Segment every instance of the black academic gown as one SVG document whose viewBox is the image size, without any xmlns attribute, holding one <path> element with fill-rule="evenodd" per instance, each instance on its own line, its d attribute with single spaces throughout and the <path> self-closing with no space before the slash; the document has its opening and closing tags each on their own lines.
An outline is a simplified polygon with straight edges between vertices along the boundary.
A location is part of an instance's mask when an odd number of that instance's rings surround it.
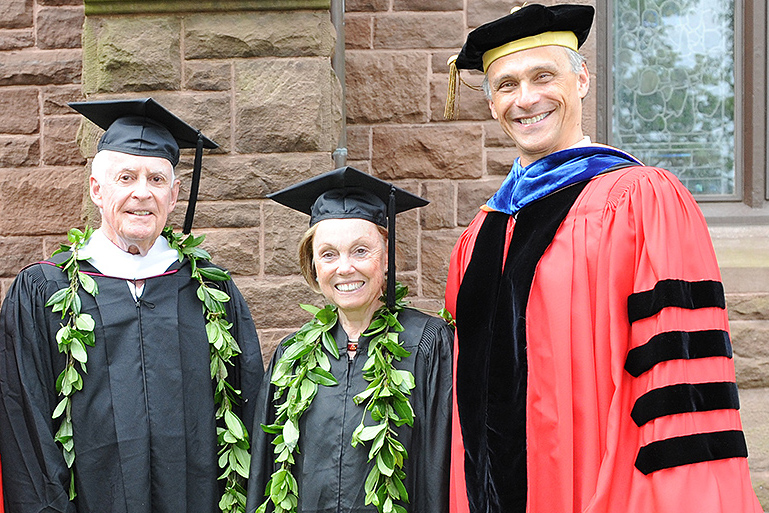
<svg viewBox="0 0 769 513">
<path fill-rule="evenodd" d="M 197 283 L 191 279 L 189 262 L 174 263 L 164 275 L 147 279 L 141 299 L 135 301 L 125 280 L 102 276 L 87 262 L 81 262 L 82 271 L 92 272 L 100 292 L 94 297 L 80 291 L 84 311 L 94 317 L 96 345 L 88 348 L 87 374 L 83 373 L 83 388 L 72 396 L 72 417 L 76 458 L 74 466 L 77 496 L 73 502 L 68 500 L 69 473 L 60 446 L 53 441 L 60 422 L 50 417 L 59 400 L 54 384 L 66 361 L 58 350 L 55 335 L 62 321 L 60 313 L 54 313 L 44 304 L 55 291 L 68 285 L 65 273 L 51 263 L 38 263 L 23 270 L 12 284 L 0 314 L 0 452 L 4 466 L 3 485 L 7 510 L 16 513 L 36 512 L 169 513 L 218 511 L 220 490 L 210 358 L 201 303 L 196 296 Z M 226 306 L 233 333 L 243 352 L 231 374 L 231 382 L 244 393 L 243 422 L 250 428 L 253 416 L 253 400 L 262 380 L 263 366 L 256 331 L 245 301 L 230 280 L 221 286 L 232 298 Z M 59 263 L 68 255 L 55 256 Z"/>
<path fill-rule="evenodd" d="M 361 337 L 357 355 L 351 362 L 346 355 L 347 336 L 338 322 L 332 331 L 341 355 L 339 361 L 330 356 L 332 372 L 340 384 L 330 387 L 320 386 L 316 398 L 300 420 L 299 454 L 294 469 L 299 488 L 299 513 L 343 513 L 376 512 L 376 506 L 364 504 L 364 483 L 372 464 L 367 462 L 369 445 L 351 447 L 351 435 L 360 422 L 365 406 L 356 406 L 351 399 L 369 385 L 362 375 L 362 368 L 367 358 L 368 337 Z M 416 415 L 414 425 L 397 428 L 399 442 L 404 444 L 409 456 L 404 466 L 407 477 L 405 483 L 410 499 L 405 509 L 414 513 L 442 513 L 448 511 L 449 462 L 452 384 L 452 357 L 453 333 L 443 321 L 406 308 L 398 317 L 405 330 L 399 336 L 410 356 L 395 364 L 396 368 L 409 370 L 414 374 L 416 385 L 409 399 Z M 266 375 L 257 402 L 253 435 L 251 473 L 249 480 L 247 512 L 252 513 L 264 500 L 265 486 L 275 468 L 272 435 L 264 434 L 259 424 L 272 424 L 275 417 L 273 398 L 274 389 Z M 283 351 L 281 345 L 273 358 L 268 374 Z M 367 425 L 373 425 L 368 416 Z"/>
</svg>

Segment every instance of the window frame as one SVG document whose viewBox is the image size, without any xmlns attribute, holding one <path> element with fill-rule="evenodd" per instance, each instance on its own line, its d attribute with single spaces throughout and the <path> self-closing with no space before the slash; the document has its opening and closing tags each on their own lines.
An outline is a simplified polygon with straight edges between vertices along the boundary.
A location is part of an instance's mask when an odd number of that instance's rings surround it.
<svg viewBox="0 0 769 513">
<path fill-rule="evenodd" d="M 767 161 L 769 142 L 769 114 L 767 110 L 767 85 L 769 81 L 769 37 L 766 0 L 734 0 L 735 4 L 735 194 L 728 196 L 697 195 L 696 198 L 710 224 L 769 224 L 769 168 Z M 596 136 L 599 141 L 611 141 L 613 82 L 611 74 L 612 68 L 613 31 L 612 27 L 614 0 L 596 0 L 596 21 L 595 25 L 596 43 L 595 68 L 597 72 L 596 83 Z"/>
</svg>

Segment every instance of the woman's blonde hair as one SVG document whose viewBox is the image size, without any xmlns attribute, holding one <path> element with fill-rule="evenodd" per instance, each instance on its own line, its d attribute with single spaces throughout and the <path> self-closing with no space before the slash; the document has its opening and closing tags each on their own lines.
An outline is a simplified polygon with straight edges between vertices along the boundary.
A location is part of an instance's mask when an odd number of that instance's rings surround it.
<svg viewBox="0 0 769 513">
<path fill-rule="evenodd" d="M 321 293 L 319 285 L 317 281 L 317 273 L 314 265 L 313 252 L 313 244 L 314 236 L 316 231 L 317 223 L 305 231 L 301 239 L 298 247 L 300 270 L 302 275 L 312 290 L 317 293 Z M 379 232 L 383 239 L 386 251 L 388 242 L 388 234 L 387 229 L 379 225 L 376 225 Z"/>
</svg>

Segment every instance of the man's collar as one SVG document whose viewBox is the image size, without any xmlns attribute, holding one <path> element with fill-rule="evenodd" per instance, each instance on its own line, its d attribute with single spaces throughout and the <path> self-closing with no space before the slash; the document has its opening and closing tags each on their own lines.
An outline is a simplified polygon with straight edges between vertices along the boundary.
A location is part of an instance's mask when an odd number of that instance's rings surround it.
<svg viewBox="0 0 769 513">
<path fill-rule="evenodd" d="M 129 280 L 140 280 L 163 274 L 178 258 L 178 252 L 170 247 L 166 239 L 162 236 L 157 239 L 146 256 L 133 255 L 119 248 L 106 237 L 100 228 L 94 232 L 85 247 L 81 250 L 82 254 L 89 257 L 89 262 L 101 273 L 108 276 Z"/>
</svg>

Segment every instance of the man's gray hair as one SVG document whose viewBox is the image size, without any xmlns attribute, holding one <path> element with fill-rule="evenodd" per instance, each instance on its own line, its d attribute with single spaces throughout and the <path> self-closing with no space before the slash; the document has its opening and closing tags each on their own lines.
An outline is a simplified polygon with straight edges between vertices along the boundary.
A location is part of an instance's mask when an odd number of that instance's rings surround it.
<svg viewBox="0 0 769 513">
<path fill-rule="evenodd" d="M 566 47 L 562 47 L 566 51 L 569 58 L 572 70 L 575 74 L 579 74 L 582 70 L 582 66 L 587 60 L 578 52 Z M 488 79 L 488 75 L 485 73 L 482 85 L 482 89 L 487 100 L 491 100 L 491 88 Z"/>
</svg>

